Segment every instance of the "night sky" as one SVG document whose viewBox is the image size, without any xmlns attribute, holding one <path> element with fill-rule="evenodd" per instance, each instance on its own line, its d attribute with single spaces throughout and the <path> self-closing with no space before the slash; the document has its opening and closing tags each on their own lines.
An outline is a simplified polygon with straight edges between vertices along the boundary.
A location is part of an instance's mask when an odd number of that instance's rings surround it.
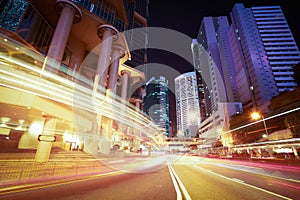
<svg viewBox="0 0 300 200">
<path fill-rule="evenodd" d="M 297 0 L 245 0 L 241 1 L 235 0 L 187 0 L 183 1 L 165 0 L 149 0 L 149 27 L 162 27 L 175 30 L 185 34 L 192 38 L 196 38 L 201 22 L 204 16 L 211 16 L 215 17 L 220 16 L 228 16 L 229 21 L 231 24 L 229 15 L 235 3 L 243 3 L 245 7 L 271 5 L 279 5 L 282 9 L 298 46 L 300 46 L 300 28 L 298 25 L 300 22 L 300 11 L 299 6 L 296 6 Z M 161 62 L 167 64 L 171 64 L 167 61 L 169 57 L 163 54 L 156 54 L 149 52 L 149 62 Z M 180 68 L 183 73 L 193 68 L 187 65 L 188 70 L 182 67 Z"/>
<path fill-rule="evenodd" d="M 247 0 L 241 1 L 235 0 L 187 0 L 183 1 L 165 0 L 149 0 L 149 27 L 162 27 L 178 31 L 187 35 L 192 38 L 196 38 L 203 17 L 208 16 L 216 17 L 219 16 L 228 16 L 229 23 L 231 24 L 229 15 L 235 3 L 243 3 L 246 8 L 249 8 L 253 6 L 259 6 L 280 5 L 288 23 L 299 48 L 300 45 L 300 28 L 298 25 L 300 22 L 300 8 L 295 4 L 299 1 L 293 0 Z M 188 72 L 193 70 L 193 66 L 178 56 L 171 54 L 173 53 L 150 49 L 148 52 L 148 63 L 160 63 L 171 67 L 182 73 Z M 174 95 L 171 91 L 169 96 L 170 100 L 170 120 L 175 121 L 175 110 Z M 169 85 L 172 91 L 174 85 L 174 80 L 169 80 Z M 151 69 L 147 69 L 149 74 L 145 73 L 147 78 L 151 78 Z"/>
</svg>

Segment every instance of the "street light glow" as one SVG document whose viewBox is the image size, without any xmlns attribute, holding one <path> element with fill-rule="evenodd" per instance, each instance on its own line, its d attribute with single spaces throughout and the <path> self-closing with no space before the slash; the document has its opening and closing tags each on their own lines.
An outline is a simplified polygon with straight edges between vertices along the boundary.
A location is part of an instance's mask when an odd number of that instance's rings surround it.
<svg viewBox="0 0 300 200">
<path fill-rule="evenodd" d="M 255 111 L 256 112 L 252 112 L 251 114 L 251 118 L 255 120 L 262 118 L 261 117 L 260 113 Z"/>
<path fill-rule="evenodd" d="M 264 124 L 265 134 L 262 135 L 263 138 L 268 138 L 268 132 L 264 117 L 259 112 L 255 111 L 251 113 L 251 115 L 252 119 L 257 120 L 261 118 L 262 118 L 263 124 Z"/>
</svg>

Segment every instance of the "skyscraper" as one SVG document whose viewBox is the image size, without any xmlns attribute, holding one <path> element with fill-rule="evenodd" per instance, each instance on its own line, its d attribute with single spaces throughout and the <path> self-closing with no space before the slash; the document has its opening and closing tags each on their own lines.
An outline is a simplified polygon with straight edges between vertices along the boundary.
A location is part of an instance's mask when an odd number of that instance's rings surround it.
<svg viewBox="0 0 300 200">
<path fill-rule="evenodd" d="M 148 8 L 149 0 L 140 0 L 130 1 L 126 0 L 128 1 L 124 1 L 127 11 L 128 18 L 131 19 L 127 22 L 129 23 L 128 28 L 128 30 L 138 28 L 145 28 L 138 31 L 134 31 L 128 34 L 127 35 L 126 40 L 127 38 L 129 48 L 140 47 L 140 48 L 132 52 L 131 53 L 131 59 L 126 62 L 129 66 L 135 67 L 143 65 L 147 62 L 147 50 L 146 52 L 147 45 L 146 41 L 148 36 L 147 35 L 146 28 L 148 25 Z"/>
<path fill-rule="evenodd" d="M 170 137 L 170 130 L 169 113 L 168 84 L 168 80 L 164 77 L 160 76 L 159 78 L 152 77 L 146 84 L 146 96 L 144 97 L 143 104 L 143 109 L 146 114 L 152 119 L 155 121 L 156 125 L 158 125 L 161 129 L 163 134 L 169 137 Z"/>
<path fill-rule="evenodd" d="M 178 130 L 177 137 L 194 137 L 198 134 L 198 130 L 200 123 L 200 111 L 199 107 L 198 88 L 196 74 L 195 72 L 189 72 L 179 76 L 175 78 L 175 94 L 176 106 L 177 128 L 177 132 Z"/>
<path fill-rule="evenodd" d="M 204 101 L 206 105 L 206 115 L 215 117 L 210 117 L 200 125 L 200 134 L 204 132 L 208 136 L 210 130 L 216 133 L 216 128 L 219 124 L 224 131 L 223 127 L 228 128 L 230 116 L 241 113 L 245 109 L 257 109 L 263 113 L 268 112 L 268 105 L 271 98 L 282 92 L 293 89 L 296 85 L 294 80 L 292 67 L 300 61 L 300 54 L 298 49 L 283 13 L 279 6 L 269 6 L 246 8 L 241 4 L 235 4 L 231 13 L 231 19 L 232 23 L 230 26 L 226 17 L 205 17 L 201 24 L 197 38 L 198 47 L 198 56 L 194 53 L 194 58 L 198 57 L 200 61 L 196 67 L 202 75 L 204 83 Z M 224 105 L 231 105 L 224 107 L 223 111 L 218 107 L 218 103 Z M 217 118 L 220 122 L 212 122 Z M 241 102 L 243 109 L 239 103 L 237 102 Z M 219 74 L 218 78 L 215 74 Z M 223 117 L 216 117 L 218 115 Z"/>
<path fill-rule="evenodd" d="M 192 42 L 191 48 L 193 57 L 193 64 L 195 69 L 198 85 L 198 89 L 199 101 L 200 117 L 201 121 L 204 121 L 206 118 L 206 103 L 204 93 L 205 95 L 205 82 L 202 76 L 203 76 L 201 69 L 200 64 L 201 63 L 202 49 L 200 45 L 197 41 L 197 39 L 193 39 Z"/>
<path fill-rule="evenodd" d="M 297 86 L 293 76 L 293 72 L 292 67 L 300 61 L 300 53 L 288 25 L 280 6 L 269 6 L 246 8 L 241 4 L 236 4 L 233 9 L 231 15 L 232 24 L 231 33 L 237 39 L 232 42 L 231 48 L 238 52 L 233 56 L 234 62 L 239 65 L 234 66 L 238 72 L 236 77 L 240 99 L 244 107 L 254 107 L 264 112 L 268 111 L 267 106 L 270 99 L 282 92 L 290 90 Z"/>
<path fill-rule="evenodd" d="M 194 39 L 192 45 L 192 50 L 194 61 L 194 66 L 202 78 L 202 88 L 200 98 L 200 106 L 204 104 L 206 113 L 205 118 L 201 122 L 199 130 L 200 137 L 207 138 L 218 138 L 221 133 L 220 130 L 224 131 L 229 128 L 229 121 L 231 116 L 242 112 L 242 108 L 236 91 L 236 85 L 234 79 L 233 80 L 234 74 L 233 65 L 229 62 L 231 61 L 229 57 L 231 55 L 227 48 L 229 41 L 226 36 L 229 25 L 227 18 L 228 17 L 223 16 L 219 17 L 204 17 L 201 23 L 197 37 L 197 39 Z"/>
<path fill-rule="evenodd" d="M 199 60 L 199 63 L 195 67 L 202 75 L 202 79 L 204 83 L 204 96 L 206 104 L 206 115 L 209 116 L 218 110 L 218 102 L 226 102 L 233 99 L 232 95 L 232 84 L 225 82 L 225 78 L 232 77 L 232 72 L 225 68 L 222 62 L 223 54 L 221 56 L 220 46 L 224 41 L 221 37 L 222 31 L 226 31 L 229 26 L 228 19 L 224 16 L 220 17 L 204 17 L 200 26 L 197 38 L 194 42 L 194 47 L 196 43 L 200 44 L 193 50 L 194 59 Z"/>
</svg>

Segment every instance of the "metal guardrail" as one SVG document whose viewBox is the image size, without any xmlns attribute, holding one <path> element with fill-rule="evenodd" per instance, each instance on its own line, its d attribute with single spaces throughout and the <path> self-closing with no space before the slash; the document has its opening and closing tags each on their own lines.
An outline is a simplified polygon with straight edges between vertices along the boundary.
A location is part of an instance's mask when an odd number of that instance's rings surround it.
<svg viewBox="0 0 300 200">
<path fill-rule="evenodd" d="M 46 163 L 38 163 L 30 159 L 25 160 L 0 160 L 0 185 L 5 184 L 11 182 L 15 182 L 30 181 L 40 179 L 45 179 L 45 180 L 65 177 L 78 175 L 89 174 L 111 170 L 104 165 L 98 160 L 94 159 L 78 160 L 73 160 L 69 159 L 63 160 L 56 160 L 50 161 Z"/>
</svg>

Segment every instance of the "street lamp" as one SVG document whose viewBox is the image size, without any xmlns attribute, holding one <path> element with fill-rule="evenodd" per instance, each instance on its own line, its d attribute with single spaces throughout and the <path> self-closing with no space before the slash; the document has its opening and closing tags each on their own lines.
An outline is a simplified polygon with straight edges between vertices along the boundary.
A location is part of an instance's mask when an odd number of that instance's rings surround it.
<svg viewBox="0 0 300 200">
<path fill-rule="evenodd" d="M 251 115 L 252 119 L 256 120 L 260 118 L 262 118 L 262 119 L 264 126 L 264 127 L 266 134 L 263 135 L 264 138 L 267 138 L 268 137 L 268 133 L 264 117 L 259 112 L 255 111 L 256 112 L 252 112 Z"/>
</svg>

